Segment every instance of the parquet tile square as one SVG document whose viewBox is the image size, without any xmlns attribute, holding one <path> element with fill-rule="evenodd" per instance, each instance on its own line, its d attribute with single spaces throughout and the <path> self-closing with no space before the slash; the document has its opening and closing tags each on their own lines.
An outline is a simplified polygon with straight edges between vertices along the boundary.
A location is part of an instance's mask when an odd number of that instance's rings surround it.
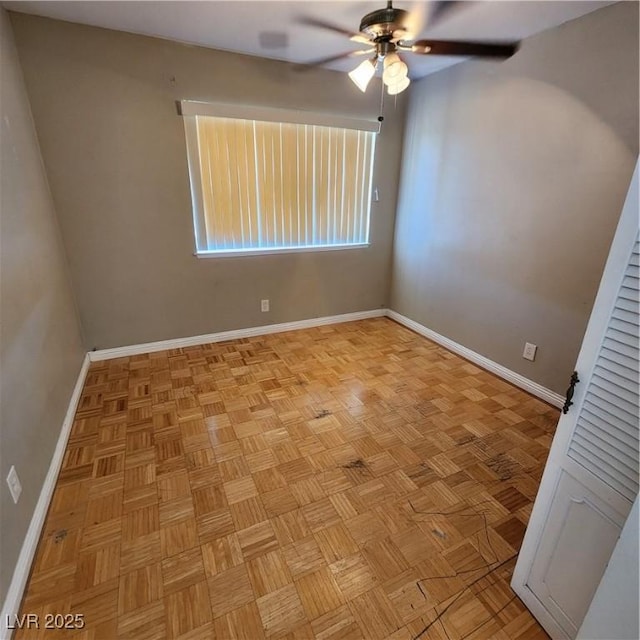
<svg viewBox="0 0 640 640">
<path fill-rule="evenodd" d="M 487 562 L 478 551 L 469 541 L 466 541 L 443 553 L 443 556 L 456 573 L 469 577 L 477 571 L 481 573 L 485 570 Z"/>
<path fill-rule="evenodd" d="M 229 534 L 235 532 L 235 526 L 229 509 L 220 509 L 196 518 L 198 534 L 201 542 L 218 538 Z"/>
<path fill-rule="evenodd" d="M 166 638 L 165 611 L 164 601 L 157 600 L 152 603 L 134 610 L 118 617 L 117 636 L 119 639 L 130 640 L 161 640 Z"/>
<path fill-rule="evenodd" d="M 142 464 L 125 469 L 125 480 L 124 482 L 125 490 L 130 490 L 150 485 L 155 485 L 156 479 L 156 470 L 154 462 L 147 464 Z"/>
<path fill-rule="evenodd" d="M 282 551 L 277 550 L 259 556 L 246 562 L 249 575 L 256 597 L 261 597 L 281 588 L 291 583 L 292 579 L 289 569 L 283 558 Z"/>
<path fill-rule="evenodd" d="M 205 487 L 193 490 L 192 492 L 196 516 L 201 516 L 206 514 L 223 508 L 227 506 L 227 502 L 222 485 L 209 485 Z"/>
<path fill-rule="evenodd" d="M 251 473 L 256 474 L 257 472 L 272 468 L 277 466 L 277 461 L 272 450 L 267 448 L 268 446 L 265 439 L 262 436 L 259 441 L 257 435 L 256 438 L 250 440 L 253 449 L 258 449 L 256 445 L 258 442 L 261 449 L 246 453 L 245 458 L 246 463 Z M 245 439 L 245 447 L 247 447 L 246 441 L 250 439 Z"/>
<path fill-rule="evenodd" d="M 205 572 L 209 576 L 213 576 L 243 563 L 244 559 L 237 534 L 234 533 L 202 544 L 201 549 Z"/>
<path fill-rule="evenodd" d="M 304 623 L 307 619 L 295 585 L 291 584 L 256 600 L 266 637 L 277 636 L 282 636 Z"/>
<path fill-rule="evenodd" d="M 120 572 L 126 571 L 148 565 L 162 559 L 160 531 L 138 537 L 132 540 L 123 540 L 121 543 L 120 566 Z"/>
<path fill-rule="evenodd" d="M 331 563 L 358 551 L 358 546 L 347 529 L 340 520 L 336 523 L 316 532 L 315 537 L 323 555 L 327 562 Z"/>
<path fill-rule="evenodd" d="M 339 514 L 341 519 L 345 521 L 358 515 L 358 512 L 346 493 L 347 492 L 341 492 L 343 493 L 329 495 L 329 498 L 334 507 Z"/>
<path fill-rule="evenodd" d="M 87 526 L 83 529 L 80 541 L 80 551 L 92 551 L 106 545 L 119 542 L 122 534 L 122 522 L 120 518 L 117 518 L 98 524 Z M 47 550 L 42 547 L 42 555 Z"/>
<path fill-rule="evenodd" d="M 253 497 L 257 496 L 258 492 L 251 474 L 225 483 L 223 486 L 229 505 L 234 504 Z"/>
<path fill-rule="evenodd" d="M 285 488 L 287 487 L 287 483 L 283 476 L 278 472 L 274 464 L 274 468 L 267 468 L 261 469 L 253 473 L 254 478 L 259 491 L 262 494 L 278 489 Z"/>
<path fill-rule="evenodd" d="M 307 459 L 298 457 L 290 461 L 278 465 L 277 469 L 282 475 L 288 483 L 296 482 L 314 474 L 314 469 Z"/>
<path fill-rule="evenodd" d="M 123 501 L 123 495 L 121 491 L 116 491 L 88 501 L 85 519 L 86 525 L 97 524 L 120 517 L 122 513 Z"/>
<path fill-rule="evenodd" d="M 271 521 L 278 542 L 282 547 L 302 539 L 311 534 L 311 530 L 300 509 L 296 509 L 271 519 Z"/>
<path fill-rule="evenodd" d="M 376 587 L 350 600 L 349 606 L 353 615 L 366 638 L 379 639 L 385 638 L 397 630 L 401 625 L 396 613 L 381 588 Z"/>
<path fill-rule="evenodd" d="M 98 548 L 94 551 L 81 553 L 77 554 L 77 565 L 76 582 L 79 589 L 86 589 L 102 583 L 119 576 L 121 546 L 118 544 L 114 544 Z"/>
<path fill-rule="evenodd" d="M 74 562 L 80 547 L 80 534 L 78 530 L 67 531 L 63 530 L 51 534 L 42 540 L 42 552 L 37 560 L 35 567 L 35 571 L 45 571 L 60 565 Z"/>
<path fill-rule="evenodd" d="M 430 540 L 419 527 L 414 526 L 396 535 L 390 537 L 410 566 L 414 566 L 424 559 L 429 557 L 434 554 L 441 553 L 439 547 Z"/>
<path fill-rule="evenodd" d="M 520 547 L 526 527 L 521 521 L 514 517 L 512 517 L 502 523 L 494 527 L 495 531 L 511 546 L 517 551 Z"/>
<path fill-rule="evenodd" d="M 378 578 L 360 552 L 352 555 L 346 556 L 337 560 L 330 565 L 330 569 L 337 583 L 345 597 L 349 600 L 367 591 L 378 583 Z"/>
<path fill-rule="evenodd" d="M 430 607 L 429 599 L 425 597 L 419 580 L 419 576 L 415 569 L 410 569 L 389 580 L 382 585 L 383 590 L 397 615 L 401 620 L 405 624 L 413 620 L 419 615 L 426 612 Z"/>
<path fill-rule="evenodd" d="M 330 570 L 326 566 L 314 572 L 306 574 L 297 578 L 295 582 L 305 611 L 309 620 L 314 620 L 318 617 L 338 607 L 344 603 L 344 597 L 337 584 Z"/>
<path fill-rule="evenodd" d="M 270 518 L 287 512 L 297 508 L 298 504 L 296 499 L 292 492 L 287 487 L 284 487 L 261 494 L 261 499 L 267 514 Z"/>
<path fill-rule="evenodd" d="M 359 515 L 355 515 L 345 520 L 345 525 L 353 538 L 360 546 L 364 546 L 369 542 L 374 542 L 383 538 L 386 538 L 390 533 L 380 518 L 372 510 Z"/>
<path fill-rule="evenodd" d="M 117 454 L 119 455 L 114 455 L 97 458 L 94 463 L 93 468 L 93 478 L 99 478 L 116 474 L 124 469 L 124 454 Z"/>
<path fill-rule="evenodd" d="M 205 572 L 203 560 L 203 552 L 199 547 L 195 547 L 180 554 L 174 555 L 169 558 L 164 559 L 161 564 L 163 583 L 163 591 L 165 596 L 205 580 Z"/>
<path fill-rule="evenodd" d="M 326 562 L 321 550 L 315 538 L 311 536 L 284 546 L 283 551 L 284 558 L 290 573 L 294 578 L 314 571 L 324 566 Z"/>
<path fill-rule="evenodd" d="M 408 563 L 398 548 L 389 537 L 376 542 L 371 542 L 362 547 L 362 554 L 381 582 L 392 578 L 410 567 Z"/>
<path fill-rule="evenodd" d="M 347 605 L 344 605 L 329 612 L 313 621 L 311 625 L 315 637 L 319 640 L 358 640 L 363 638 L 362 632 L 351 612 Z"/>
<path fill-rule="evenodd" d="M 340 516 L 335 508 L 329 499 L 325 499 L 308 504 L 302 507 L 301 511 L 312 532 L 316 532 L 341 522 Z"/>
<path fill-rule="evenodd" d="M 160 532 L 162 554 L 163 558 L 167 558 L 187 550 L 196 546 L 198 542 L 196 527 L 196 522 L 194 518 L 191 518 L 163 527 Z"/>
<path fill-rule="evenodd" d="M 187 468 L 192 472 L 199 469 L 203 469 L 216 466 L 215 461 L 215 456 L 212 448 L 206 447 L 196 451 L 190 452 L 185 456 L 187 463 Z"/>
<path fill-rule="evenodd" d="M 206 582 L 200 582 L 168 595 L 164 598 L 165 610 L 165 622 L 168 638 L 178 638 L 203 626 L 212 620 L 208 591 Z"/>
<path fill-rule="evenodd" d="M 163 594 L 162 587 L 162 576 L 160 563 L 148 565 L 120 576 L 119 589 L 118 609 L 119 613 L 125 613 L 144 606 L 157 599 L 161 598 Z"/>
<path fill-rule="evenodd" d="M 223 482 L 230 483 L 234 481 L 243 479 L 247 480 L 251 480 L 251 470 L 243 454 L 232 457 L 219 459 L 219 465 L 218 465 L 220 476 Z M 254 493 L 247 496 L 254 495 L 256 494 Z"/>
<path fill-rule="evenodd" d="M 267 520 L 268 516 L 261 499 L 257 496 L 239 501 L 229 505 L 229 509 L 234 523 L 237 529 L 242 529 Z"/>
<path fill-rule="evenodd" d="M 191 494 L 181 498 L 177 498 L 167 502 L 160 503 L 158 507 L 160 525 L 161 529 L 174 525 L 186 520 L 195 518 L 195 511 Z"/>
<path fill-rule="evenodd" d="M 177 638 L 182 640 L 242 638 L 438 640 L 543 640 L 547 637 L 508 585 L 555 429 L 558 411 L 389 320 L 377 319 L 171 350 L 91 363 L 23 602 L 22 613 L 84 613 L 86 628 L 70 636 L 83 640 Z M 16 640 L 43 635 L 23 629 L 16 632 Z"/>
<path fill-rule="evenodd" d="M 229 638 L 233 638 L 239 640 L 259 640 L 265 637 L 263 627 L 262 620 L 256 602 L 252 602 L 228 613 L 223 616 L 216 618 L 214 623 L 215 637 L 220 639 Z M 213 634 L 207 637 L 213 637 Z"/>
<path fill-rule="evenodd" d="M 271 522 L 266 520 L 257 524 L 241 530 L 237 534 L 240 547 L 245 560 L 250 560 L 261 555 L 272 551 L 278 547 L 278 542 Z"/>
<path fill-rule="evenodd" d="M 124 540 L 129 541 L 145 535 L 159 531 L 160 527 L 158 504 L 153 504 L 129 512 L 123 518 L 122 531 Z"/>
<path fill-rule="evenodd" d="M 247 571 L 247 567 L 243 564 L 227 570 L 208 579 L 208 585 L 213 616 L 217 617 L 256 599 L 252 587 Z"/>
<path fill-rule="evenodd" d="M 507 509 L 511 512 L 517 511 L 520 508 L 529 504 L 530 500 L 514 487 L 508 487 L 494 494 L 495 499 Z"/>
<path fill-rule="evenodd" d="M 315 477 L 309 477 L 290 484 L 289 486 L 299 505 L 304 506 L 320 500 L 326 497 L 325 492 L 319 482 Z"/>
<path fill-rule="evenodd" d="M 116 578 L 100 584 L 88 589 L 74 593 L 70 598 L 69 607 L 70 612 L 77 611 L 83 611 L 88 618 L 92 620 L 95 624 L 101 624 L 116 617 L 120 609 L 118 579 Z"/>
<path fill-rule="evenodd" d="M 161 502 L 165 502 L 191 495 L 191 490 L 188 473 L 185 471 L 180 471 L 174 474 L 164 476 L 158 480 L 157 484 L 158 490 L 158 497 Z"/>
</svg>

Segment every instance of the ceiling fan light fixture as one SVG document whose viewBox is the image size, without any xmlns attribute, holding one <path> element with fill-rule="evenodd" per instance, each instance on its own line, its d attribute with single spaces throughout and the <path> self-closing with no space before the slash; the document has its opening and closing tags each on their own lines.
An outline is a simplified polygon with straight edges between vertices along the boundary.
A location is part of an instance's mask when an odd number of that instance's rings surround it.
<svg viewBox="0 0 640 640">
<path fill-rule="evenodd" d="M 390 95 L 396 95 L 404 91 L 410 84 L 410 80 L 408 76 L 405 76 L 397 82 L 393 83 L 394 84 L 387 85 L 387 93 Z"/>
<path fill-rule="evenodd" d="M 385 56 L 384 61 L 383 82 L 388 86 L 390 86 L 397 83 L 408 76 L 408 67 L 400 58 L 396 53 L 392 53 Z"/>
<path fill-rule="evenodd" d="M 394 41 L 407 41 L 415 39 L 413 35 L 403 27 L 393 31 L 392 36 Z"/>
<path fill-rule="evenodd" d="M 402 62 L 400 56 L 394 51 L 386 54 L 384 57 L 383 65 L 385 70 L 390 68 L 398 63 Z"/>
<path fill-rule="evenodd" d="M 350 78 L 363 93 L 366 91 L 368 85 L 375 73 L 377 58 L 375 57 L 369 60 L 365 60 L 348 74 Z"/>
<path fill-rule="evenodd" d="M 346 36 L 356 43 L 366 45 L 367 49 L 354 50 L 309 63 L 313 66 L 323 65 L 345 58 L 376 53 L 375 57 L 362 63 L 348 74 L 361 91 L 365 92 L 375 72 L 379 62 L 383 62 L 382 79 L 390 95 L 395 95 L 405 90 L 410 83 L 407 66 L 397 53 L 452 57 L 475 57 L 495 60 L 511 58 L 518 50 L 521 42 L 490 42 L 439 40 L 415 40 L 422 31 L 427 13 L 430 19 L 442 13 L 445 5 L 452 6 L 459 3 L 453 1 L 445 2 L 434 0 L 415 2 L 411 12 L 393 7 L 393 0 L 387 0 L 386 7 L 372 11 L 361 18 L 358 32 L 354 32 L 322 19 L 306 18 L 303 23 Z M 428 2 L 434 3 L 427 11 Z"/>
</svg>

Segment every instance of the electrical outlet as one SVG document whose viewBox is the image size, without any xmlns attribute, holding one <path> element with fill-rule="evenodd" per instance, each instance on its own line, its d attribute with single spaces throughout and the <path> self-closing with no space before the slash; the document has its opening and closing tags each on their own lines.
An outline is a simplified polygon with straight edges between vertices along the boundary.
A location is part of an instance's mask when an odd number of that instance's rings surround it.
<svg viewBox="0 0 640 640">
<path fill-rule="evenodd" d="M 537 346 L 534 344 L 526 342 L 523 353 L 523 358 L 528 359 L 526 360 L 534 361 L 536 356 Z"/>
<path fill-rule="evenodd" d="M 6 479 L 13 501 L 17 504 L 21 494 L 22 488 L 20 481 L 14 466 L 11 466 L 10 470 Z"/>
<path fill-rule="evenodd" d="M 269 312 L 270 308 L 270 304 L 269 299 L 265 299 L 261 300 L 261 311 L 264 312 Z"/>
</svg>

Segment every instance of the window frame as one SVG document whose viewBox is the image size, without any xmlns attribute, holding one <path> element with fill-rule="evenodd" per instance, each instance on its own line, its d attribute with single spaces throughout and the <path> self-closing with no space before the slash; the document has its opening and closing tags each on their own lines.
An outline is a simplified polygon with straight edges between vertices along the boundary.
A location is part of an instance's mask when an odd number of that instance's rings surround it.
<svg viewBox="0 0 640 640">
<path fill-rule="evenodd" d="M 374 185 L 374 172 L 377 135 L 373 137 L 373 146 L 371 154 L 369 199 L 366 216 L 367 230 L 367 241 L 363 243 L 352 243 L 279 247 L 255 247 L 236 249 L 202 249 L 198 247 L 206 246 L 203 194 L 200 161 L 197 116 L 206 116 L 283 123 L 314 125 L 364 131 L 376 134 L 380 133 L 380 124 L 378 120 L 357 119 L 339 115 L 315 113 L 301 110 L 290 110 L 276 108 L 183 100 L 178 103 L 178 109 L 184 124 L 192 208 L 192 216 L 194 235 L 194 255 L 198 258 L 214 258 L 271 255 L 281 254 L 365 249 L 370 246 L 370 228 L 371 210 L 377 188 Z"/>
</svg>

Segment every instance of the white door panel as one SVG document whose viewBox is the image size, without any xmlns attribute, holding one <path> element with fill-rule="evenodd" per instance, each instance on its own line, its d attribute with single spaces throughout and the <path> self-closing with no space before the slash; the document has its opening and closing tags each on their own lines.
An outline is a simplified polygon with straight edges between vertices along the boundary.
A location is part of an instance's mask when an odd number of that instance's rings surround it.
<svg viewBox="0 0 640 640">
<path fill-rule="evenodd" d="M 512 587 L 552 637 L 565 640 L 575 638 L 594 595 L 638 491 L 639 401 L 639 349 L 640 315 L 638 309 L 640 282 L 638 228 L 638 168 L 637 164 L 576 365 L 579 378 L 571 409 L 560 418 L 512 580 Z"/>
<path fill-rule="evenodd" d="M 571 637 L 575 636 L 593 596 L 620 533 L 625 518 L 614 511 L 566 473 L 562 473 L 555 493 L 551 502 L 551 508 L 541 538 L 541 543 L 532 566 L 528 584 L 546 608 L 553 612 L 565 632 Z"/>
</svg>

